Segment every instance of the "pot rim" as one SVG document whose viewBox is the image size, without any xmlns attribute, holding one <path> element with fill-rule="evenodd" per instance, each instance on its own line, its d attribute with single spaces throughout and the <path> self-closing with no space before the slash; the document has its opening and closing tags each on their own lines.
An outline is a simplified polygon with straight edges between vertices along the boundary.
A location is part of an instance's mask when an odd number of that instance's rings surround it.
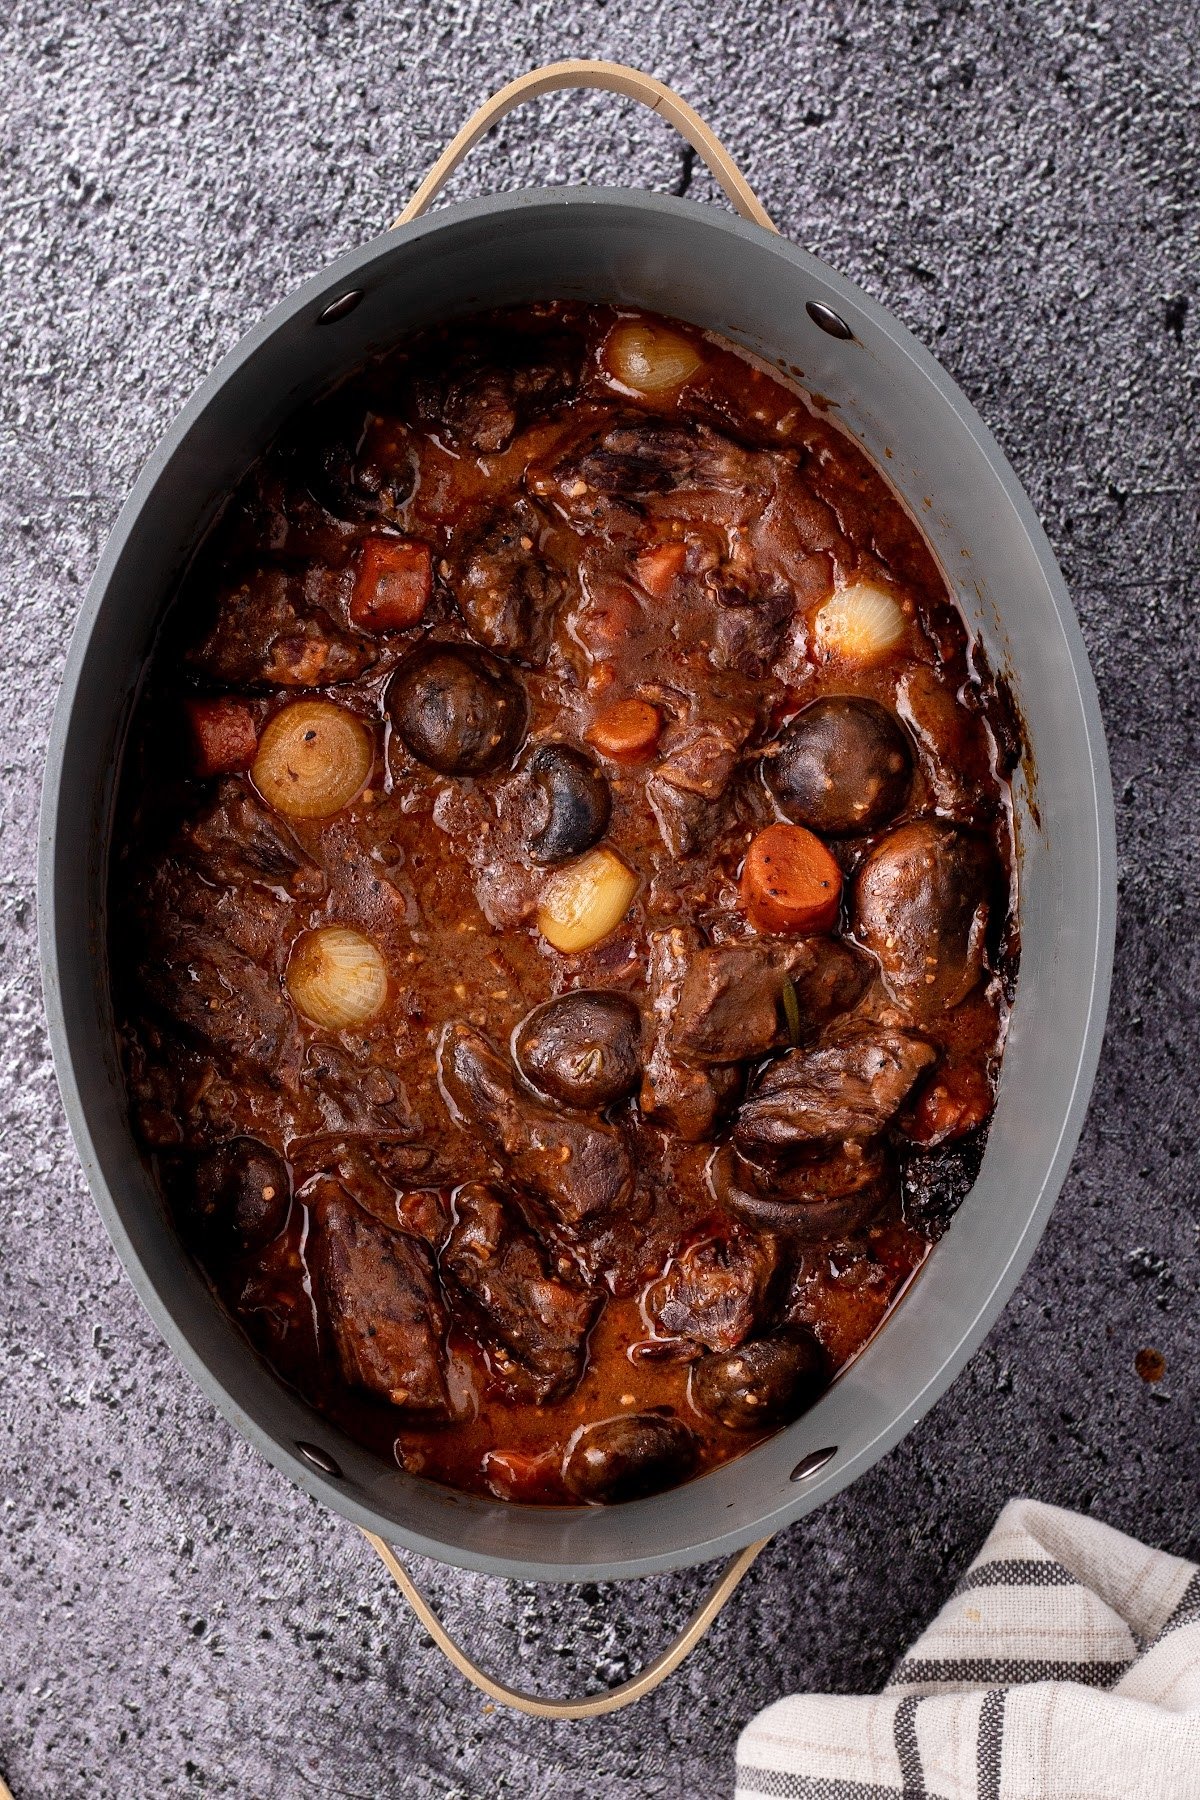
<svg viewBox="0 0 1200 1800">
<path fill-rule="evenodd" d="M 1110 987 L 1116 916 L 1115 819 L 1106 745 L 1097 692 L 1077 619 L 1045 531 L 991 432 L 934 357 L 888 312 L 844 276 L 793 243 L 719 209 L 673 196 L 611 188 L 528 188 L 448 206 L 355 247 L 291 291 L 241 337 L 196 389 L 153 446 L 108 537 L 73 630 L 48 741 L 39 826 L 38 883 L 40 960 L 52 1055 L 66 1117 L 95 1204 L 125 1271 L 159 1332 L 197 1385 L 236 1430 L 303 1491 L 349 1520 L 417 1553 L 478 1572 L 554 1582 L 631 1578 L 693 1565 L 731 1553 L 792 1523 L 849 1484 L 900 1441 L 950 1385 L 992 1327 L 1030 1259 L 1063 1182 L 1081 1131 L 1101 1048 Z M 1059 1132 L 1036 1198 L 1024 1203 L 1023 1224 L 1008 1245 L 1008 1255 L 970 1322 L 947 1346 L 935 1371 L 892 1422 L 847 1458 L 838 1457 L 751 1523 L 678 1548 L 587 1564 L 543 1563 L 451 1545 L 382 1517 L 343 1486 L 268 1435 L 231 1395 L 181 1328 L 129 1238 L 101 1168 L 80 1088 L 61 992 L 55 885 L 55 848 L 66 745 L 88 650 L 122 554 L 159 477 L 214 398 L 281 326 L 308 310 L 313 316 L 385 261 L 397 245 L 432 241 L 453 228 L 537 209 L 604 212 L 617 206 L 659 216 L 701 216 L 710 231 L 772 253 L 836 293 L 850 320 L 860 317 L 935 390 L 939 402 L 952 410 L 1011 509 L 1039 566 L 1069 655 L 1091 770 L 1096 869 L 1095 928 L 1086 938 L 1090 990 L 1087 1018 L 1061 1106 Z M 697 1482 L 622 1508 L 635 1538 L 637 1512 L 708 1480 L 702 1475 Z M 749 1472 L 756 1452 L 751 1449 L 733 1464 Z M 515 1504 L 499 1500 L 483 1504 L 507 1509 Z"/>
</svg>

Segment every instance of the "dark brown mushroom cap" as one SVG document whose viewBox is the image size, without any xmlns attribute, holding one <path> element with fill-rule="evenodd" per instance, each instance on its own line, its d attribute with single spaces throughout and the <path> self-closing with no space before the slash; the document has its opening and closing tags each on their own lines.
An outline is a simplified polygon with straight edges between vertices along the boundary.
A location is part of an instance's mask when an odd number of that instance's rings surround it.
<svg viewBox="0 0 1200 1800">
<path fill-rule="evenodd" d="M 409 750 L 420 761 L 444 774 L 479 775 L 511 761 L 524 735 L 528 706 L 522 686 L 501 662 L 474 648 L 430 642 L 408 656 L 396 671 L 387 690 L 386 703 L 396 731 Z"/>
</svg>

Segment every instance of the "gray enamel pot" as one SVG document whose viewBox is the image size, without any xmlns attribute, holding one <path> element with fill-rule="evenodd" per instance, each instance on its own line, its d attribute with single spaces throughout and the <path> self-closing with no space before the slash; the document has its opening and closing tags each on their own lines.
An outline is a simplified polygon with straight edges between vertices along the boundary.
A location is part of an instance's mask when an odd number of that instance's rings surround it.
<svg viewBox="0 0 1200 1800">
<path fill-rule="evenodd" d="M 173 1351 L 232 1425 L 296 1483 L 380 1539 L 464 1567 L 510 1577 L 575 1581 L 644 1575 L 727 1555 L 763 1540 L 833 1496 L 893 1447 L 942 1393 L 982 1340 L 1023 1272 L 1066 1174 L 1088 1102 L 1105 1019 L 1114 932 L 1115 854 L 1110 780 L 1095 688 L 1064 582 L 1029 502 L 985 426 L 943 370 L 903 327 L 847 280 L 766 228 L 681 199 L 616 191 L 556 189 L 456 205 L 357 248 L 278 305 L 212 372 L 152 453 L 108 541 L 74 634 L 50 741 L 41 823 L 40 920 L 46 1007 L 62 1099 L 94 1198 L 132 1282 Z M 106 877 L 114 796 L 131 705 L 166 602 L 220 502 L 292 412 L 402 333 L 450 315 L 553 296 L 634 303 L 719 331 L 826 395 L 917 516 L 992 664 L 1012 685 L 1029 749 L 1016 783 L 1022 958 L 998 1101 L 980 1178 L 904 1299 L 872 1342 L 807 1415 L 742 1457 L 676 1490 L 615 1508 L 533 1508 L 455 1493 L 412 1476 L 349 1440 L 284 1386 L 248 1346 L 181 1245 L 134 1143 L 117 1055 L 106 967 Z M 711 157 L 741 206 L 745 197 L 693 115 L 657 84 L 625 73 L 623 91 L 648 96 Z M 597 65 L 574 65 L 553 84 L 619 85 Z"/>
</svg>

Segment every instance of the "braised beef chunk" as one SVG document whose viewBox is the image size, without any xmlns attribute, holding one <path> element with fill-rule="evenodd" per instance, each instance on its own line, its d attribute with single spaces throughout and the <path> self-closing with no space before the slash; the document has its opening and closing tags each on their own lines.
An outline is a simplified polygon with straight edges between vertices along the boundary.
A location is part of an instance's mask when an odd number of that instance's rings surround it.
<svg viewBox="0 0 1200 1800">
<path fill-rule="evenodd" d="M 319 893 L 325 885 L 323 875 L 281 819 L 259 803 L 243 781 L 227 780 L 221 782 L 213 805 L 183 830 L 184 841 L 207 878 L 218 884 L 236 885 L 245 882 L 259 882 L 275 886 L 290 886 L 296 892 Z"/>
<path fill-rule="evenodd" d="M 710 657 L 714 667 L 755 678 L 763 677 L 779 653 L 785 632 L 794 615 L 795 605 L 790 593 L 779 591 L 753 598 L 735 589 L 722 592 L 714 624 L 714 636 Z"/>
<path fill-rule="evenodd" d="M 722 1144 L 711 1162 L 710 1175 L 713 1193 L 730 1214 L 762 1230 L 777 1232 L 791 1243 L 838 1242 L 868 1223 L 895 1194 L 895 1182 L 888 1152 L 878 1144 L 850 1140 L 825 1157 L 819 1154 L 782 1160 L 756 1149 L 756 1162 L 741 1155 L 733 1143 Z"/>
<path fill-rule="evenodd" d="M 772 476 L 768 459 L 746 451 L 706 425 L 674 426 L 631 417 L 630 421 L 606 428 L 560 462 L 553 471 L 550 484 L 560 502 L 580 513 L 595 496 L 643 502 L 657 496 L 671 496 L 671 511 L 701 506 L 700 496 L 723 495 L 747 513 L 770 488 Z"/>
<path fill-rule="evenodd" d="M 450 581 L 455 600 L 474 639 L 486 648 L 536 667 L 545 662 L 557 606 L 566 590 L 563 577 L 542 548 L 544 521 L 535 507 L 526 499 L 490 514 L 451 571 Z"/>
<path fill-rule="evenodd" d="M 185 922 L 172 932 L 165 931 L 143 957 L 140 970 L 145 992 L 192 1037 L 223 1055 L 267 1070 L 278 1064 L 292 1016 L 277 979 L 233 947 L 226 938 Z"/>
<path fill-rule="evenodd" d="M 252 571 L 220 600 L 214 624 L 190 654 L 189 662 L 205 676 L 237 688 L 315 688 L 352 680 L 374 662 L 377 651 L 371 640 L 342 628 L 317 597 L 332 587 L 328 577 L 307 583 L 317 594 L 305 593 L 305 584 L 291 572 L 269 567 Z"/>
<path fill-rule="evenodd" d="M 438 1045 L 438 1065 L 442 1086 L 460 1126 L 481 1132 L 486 1146 L 502 1161 L 513 1181 L 543 1201 L 563 1225 L 575 1226 L 625 1202 L 633 1189 L 633 1169 L 627 1145 L 618 1128 L 578 1118 L 563 1117 L 524 1094 L 515 1083 L 511 1069 L 480 1032 L 459 1022 L 446 1025 Z"/>
<path fill-rule="evenodd" d="M 671 1050 L 684 1059 L 705 1064 L 734 1062 L 757 1057 L 791 1043 L 793 1030 L 784 993 L 785 983 L 791 983 L 794 1020 L 805 1038 L 859 1000 L 869 980 L 869 966 L 849 948 L 830 938 L 811 938 L 787 943 L 762 941 L 698 948 L 687 960 L 667 1038 Z"/>
<path fill-rule="evenodd" d="M 744 1152 L 798 1148 L 832 1148 L 847 1141 L 873 1138 L 889 1124 L 922 1073 L 938 1059 L 934 1045 L 916 1033 L 865 1022 L 830 1036 L 815 1047 L 791 1051 L 764 1070 L 740 1108 L 734 1130 L 734 1140 Z"/>
<path fill-rule="evenodd" d="M 445 1376 L 444 1345 L 447 1321 L 429 1248 L 421 1240 L 386 1226 L 362 1210 L 335 1181 L 323 1181 L 305 1197 L 312 1219 L 311 1264 L 344 1379 L 409 1412 L 443 1417 L 449 1410 Z"/>
<path fill-rule="evenodd" d="M 484 1184 L 468 1184 L 455 1193 L 456 1222 L 440 1263 L 468 1299 L 467 1323 L 482 1334 L 490 1348 L 492 1369 L 508 1396 L 546 1402 L 569 1390 L 579 1375 L 586 1333 L 598 1309 L 599 1297 L 571 1286 L 547 1272 L 545 1257 L 535 1240 L 497 1190 Z"/>
<path fill-rule="evenodd" d="M 516 333 L 482 335 L 444 353 L 441 368 L 423 365 L 411 384 L 416 417 L 423 426 L 455 443 L 487 454 L 505 451 L 520 426 L 567 399 L 577 383 L 582 355 L 581 342 L 570 334 L 540 337 Z"/>
<path fill-rule="evenodd" d="M 684 1340 L 686 1344 L 722 1351 L 734 1349 L 761 1324 L 766 1314 L 769 1294 L 779 1266 L 778 1249 L 772 1236 L 743 1230 L 735 1224 L 708 1222 L 675 1249 L 663 1276 L 647 1290 L 646 1309 L 658 1337 Z"/>
<path fill-rule="evenodd" d="M 648 946 L 648 978 L 652 1008 L 647 1027 L 649 1040 L 639 1101 L 643 1116 L 669 1128 L 689 1143 L 711 1139 L 740 1085 L 740 1075 L 732 1068 L 699 1068 L 683 1062 L 671 1048 L 673 1024 L 689 965 L 700 949 L 699 932 L 693 927 L 678 926 L 650 935 Z"/>
<path fill-rule="evenodd" d="M 711 332 L 626 307 L 556 300 L 450 320 L 405 336 L 294 416 L 220 509 L 159 635 L 124 753 L 106 918 L 131 1117 L 204 1273 L 263 1358 L 304 1401 L 413 1477 L 520 1504 L 589 1505 L 635 1499 L 722 1464 L 799 1414 L 873 1334 L 971 1183 L 991 1111 L 1017 961 L 1008 715 L 917 522 L 827 406 Z"/>
</svg>

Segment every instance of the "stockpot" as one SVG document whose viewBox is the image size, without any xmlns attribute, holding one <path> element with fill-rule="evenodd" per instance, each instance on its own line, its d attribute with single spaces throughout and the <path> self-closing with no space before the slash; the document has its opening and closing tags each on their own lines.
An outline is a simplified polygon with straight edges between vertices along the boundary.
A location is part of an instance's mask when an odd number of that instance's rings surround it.
<svg viewBox="0 0 1200 1800">
<path fill-rule="evenodd" d="M 211 373 L 153 451 L 108 541 L 74 635 L 50 740 L 41 825 L 40 924 L 46 1008 L 63 1102 L 97 1207 L 141 1299 L 177 1356 L 234 1427 L 303 1489 L 365 1530 L 441 1646 L 496 1699 L 555 1717 L 603 1712 L 649 1689 L 686 1653 L 764 1542 L 860 1476 L 913 1426 L 961 1369 L 1004 1306 L 1042 1231 L 1078 1138 L 1098 1056 L 1108 995 L 1114 926 L 1115 860 L 1111 787 L 1094 682 L 1064 583 L 1031 505 L 985 425 L 939 365 L 896 320 L 835 271 L 779 237 L 729 158 L 695 114 L 659 82 L 612 64 L 560 63 L 509 85 L 460 132 L 393 229 L 342 258 L 279 304 Z M 1008 681 L 1025 731 L 1026 755 L 1015 784 L 1022 961 L 994 1119 L 978 1181 L 893 1316 L 809 1413 L 745 1455 L 678 1489 L 617 1507 L 539 1508 L 469 1496 L 414 1477 L 348 1439 L 272 1374 L 219 1305 L 179 1240 L 134 1144 L 117 1053 L 106 966 L 106 880 L 114 797 L 129 714 L 156 628 L 182 570 L 226 495 L 292 412 L 403 333 L 454 314 L 553 297 L 638 304 L 722 333 L 816 390 L 882 467 L 924 529 L 991 664 Z M 560 1582 L 632 1577 L 728 1556 L 721 1580 L 672 1648 L 624 1687 L 576 1701 L 541 1701 L 511 1691 L 468 1663 L 410 1582 L 391 1545 L 493 1575 Z M 524 97 L 569 85 L 607 87 L 642 100 L 678 127 L 710 165 L 742 218 L 679 198 L 599 189 L 528 190 L 419 216 L 449 170 L 490 124 Z"/>
</svg>

